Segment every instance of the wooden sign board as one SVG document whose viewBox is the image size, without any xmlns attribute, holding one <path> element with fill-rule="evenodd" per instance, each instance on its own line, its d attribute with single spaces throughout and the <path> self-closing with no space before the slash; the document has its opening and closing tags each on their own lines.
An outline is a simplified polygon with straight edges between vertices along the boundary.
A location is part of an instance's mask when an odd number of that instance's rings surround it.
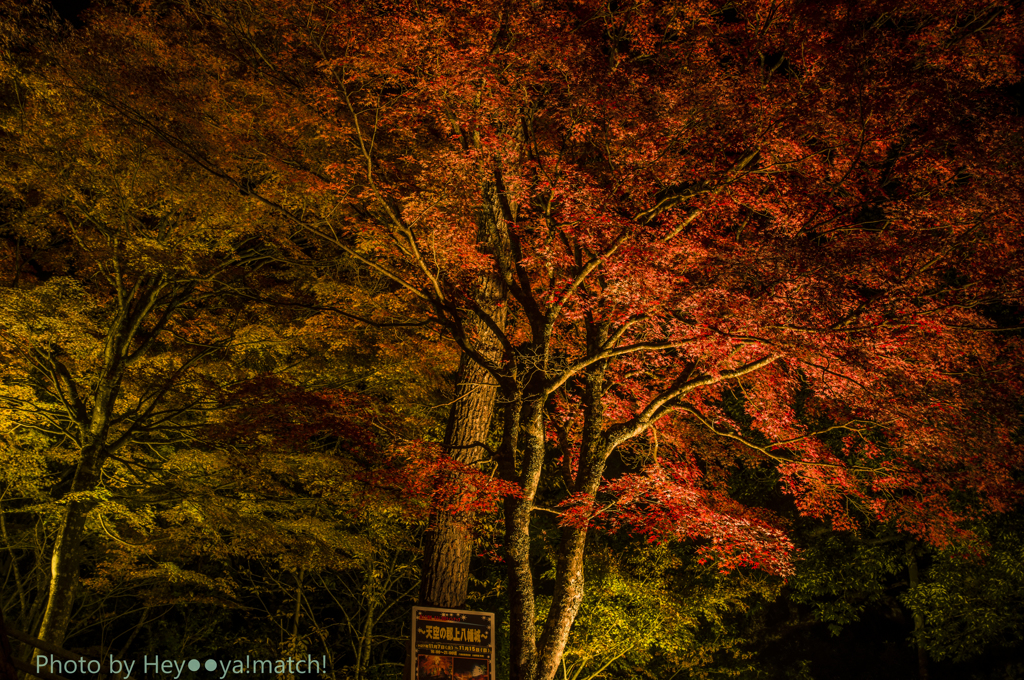
<svg viewBox="0 0 1024 680">
<path fill-rule="evenodd" d="M 455 610 L 424 607 L 414 607 L 412 611 L 412 636 L 411 640 L 412 664 L 410 680 L 495 680 L 495 617 L 494 613 Z"/>
</svg>

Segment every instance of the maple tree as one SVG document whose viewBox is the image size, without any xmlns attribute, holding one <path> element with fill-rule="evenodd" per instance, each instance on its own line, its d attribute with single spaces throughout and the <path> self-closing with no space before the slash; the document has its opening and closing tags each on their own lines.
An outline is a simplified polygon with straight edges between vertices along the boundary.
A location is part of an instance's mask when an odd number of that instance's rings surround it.
<svg viewBox="0 0 1024 680">
<path fill-rule="evenodd" d="M 977 3 L 728 3 L 589 2 L 433 4 L 258 2 L 240 4 L 197 0 L 100 11 L 66 67 L 95 100 L 187 157 L 194 165 L 363 272 L 387 282 L 383 293 L 348 311 L 375 325 L 429 323 L 447 333 L 463 354 L 461 384 L 487 384 L 459 439 L 450 427 L 445 452 L 472 451 L 450 469 L 492 464 L 504 486 L 504 556 L 508 566 L 512 678 L 550 680 L 557 672 L 584 594 L 583 568 L 589 528 L 631 529 L 653 540 L 697 540 L 702 556 L 724 568 L 751 567 L 786 575 L 791 544 L 778 516 L 730 496 L 729 479 L 737 469 L 770 470 L 802 511 L 844 530 L 871 516 L 939 545 L 976 513 L 1007 507 L 1015 489 L 1019 338 L 1000 334 L 994 311 L 1003 304 L 1016 325 L 1021 298 L 1020 121 L 1005 88 L 1020 81 L 1021 17 L 1015 7 Z M 552 595 L 539 639 L 532 542 L 537 512 L 560 517 Z M 480 475 L 468 486 L 438 489 L 454 525 L 432 540 L 466 543 L 457 513 L 494 488 Z M 490 428 L 489 400 L 500 416 Z"/>
</svg>

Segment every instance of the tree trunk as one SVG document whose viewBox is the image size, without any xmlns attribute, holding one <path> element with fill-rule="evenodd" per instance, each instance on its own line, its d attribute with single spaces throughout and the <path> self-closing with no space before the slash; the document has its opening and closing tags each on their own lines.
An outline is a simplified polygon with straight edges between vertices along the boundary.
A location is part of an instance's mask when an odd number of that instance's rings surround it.
<svg viewBox="0 0 1024 680">
<path fill-rule="evenodd" d="M 536 676 L 538 680 L 554 680 L 574 621 L 581 605 L 585 591 L 584 559 L 587 533 L 587 527 L 579 528 L 563 528 L 559 545 L 554 592 L 539 647 L 539 658 Z M 600 456 L 592 461 L 592 465 L 585 470 L 580 470 L 575 491 L 594 497 L 601 481 L 606 457 Z"/>
<path fill-rule="evenodd" d="M 473 518 L 468 514 L 437 510 L 432 513 L 426 538 L 421 571 L 420 605 L 456 609 L 464 607 L 468 592 L 469 572 L 473 540 L 470 524 Z M 443 449 L 443 454 L 461 462 L 471 464 L 489 457 L 486 445 L 498 394 L 498 383 L 486 369 L 464 353 L 459 366 L 456 399 L 449 412 Z M 507 288 L 497 266 L 495 271 L 480 277 L 475 298 L 482 312 L 490 317 L 499 331 L 504 332 L 506 317 Z M 493 186 L 484 191 L 487 203 L 479 219 L 480 229 L 477 240 L 498 259 L 507 258 L 506 236 L 503 232 L 504 224 Z M 503 350 L 500 340 L 482 318 L 476 317 L 468 325 L 469 336 L 476 338 L 475 347 L 487 360 L 500 364 Z M 446 480 L 447 484 L 459 484 L 458 480 Z"/>
<path fill-rule="evenodd" d="M 538 680 L 554 680 L 573 624 L 585 594 L 584 558 L 587 532 L 587 527 L 575 528 L 562 528 L 557 561 L 555 588 L 540 644 L 540 655 L 537 673 Z M 584 422 L 578 471 L 572 488 L 573 494 L 581 494 L 594 499 L 602 480 L 609 451 L 602 439 L 605 409 L 602 397 L 604 392 L 606 363 L 601 361 L 585 374 L 584 409 Z M 598 353 L 607 338 L 607 326 L 587 322 L 588 352 Z"/>
<path fill-rule="evenodd" d="M 436 512 L 433 521 L 434 526 L 427 532 L 423 558 L 421 587 L 419 601 L 421 606 L 429 606 L 453 609 L 463 608 L 467 599 L 469 570 L 472 553 L 472 533 L 465 520 L 447 512 Z"/>
<path fill-rule="evenodd" d="M 505 502 L 505 536 L 510 612 L 510 680 L 535 680 L 538 666 L 535 595 L 530 560 L 530 536 L 531 514 L 543 467 L 545 448 L 543 403 L 541 399 L 535 399 L 525 404 L 514 404 L 508 406 L 521 412 L 520 418 L 507 418 L 506 423 L 519 422 L 519 442 L 515 454 L 517 459 L 521 452 L 522 460 L 518 468 L 518 479 L 522 494 L 520 498 L 508 497 Z M 505 470 L 510 467 L 505 460 Z"/>
<path fill-rule="evenodd" d="M 355 680 L 363 680 L 367 677 L 372 649 L 372 638 L 376 619 L 378 600 L 378 595 L 375 591 L 376 587 L 375 582 L 372 587 L 368 589 L 367 614 L 359 635 L 356 662 Z M 371 562 L 368 579 L 374 579 L 372 571 L 373 567 Z"/>
<path fill-rule="evenodd" d="M 530 536 L 529 529 L 532 500 L 527 499 L 509 498 L 505 502 L 505 535 L 510 613 L 510 676 L 512 680 L 533 680 L 536 674 L 537 662 L 535 623 L 536 616 L 533 583 L 529 557 L 530 547 Z"/>
<path fill-rule="evenodd" d="M 38 639 L 58 646 L 63 644 L 70 620 L 79 578 L 79 570 L 82 560 L 84 531 L 87 515 L 94 502 L 81 499 L 70 499 L 67 504 L 52 556 L 49 594 Z M 99 446 L 90 445 L 83 447 L 78 468 L 69 493 L 75 493 L 94 490 L 99 478 L 99 470 L 102 465 L 102 454 Z M 37 653 L 33 650 L 33 659 Z"/>
<path fill-rule="evenodd" d="M 572 625 L 583 599 L 584 593 L 584 581 L 583 562 L 586 534 L 586 529 L 564 529 L 560 544 L 557 564 L 555 588 L 539 647 L 540 654 L 536 677 L 540 680 L 552 680 L 557 673 Z"/>
<path fill-rule="evenodd" d="M 427 534 L 421 573 L 420 605 L 448 608 L 460 608 L 464 606 L 468 591 L 469 569 L 472 552 L 472 535 L 469 524 L 472 518 L 463 513 L 435 511 Z M 498 385 L 486 370 L 467 356 L 463 355 L 458 376 L 457 398 L 450 411 L 444 446 L 444 453 L 461 462 L 470 463 L 485 457 L 486 449 L 478 444 L 487 441 L 492 416 L 497 398 Z M 492 341 L 488 358 L 500 358 L 500 346 Z M 493 315 L 504 326 L 504 310 L 495 309 L 491 304 Z M 486 291 L 493 292 L 497 285 L 484 286 Z M 447 483 L 457 483 L 454 479 Z"/>
</svg>

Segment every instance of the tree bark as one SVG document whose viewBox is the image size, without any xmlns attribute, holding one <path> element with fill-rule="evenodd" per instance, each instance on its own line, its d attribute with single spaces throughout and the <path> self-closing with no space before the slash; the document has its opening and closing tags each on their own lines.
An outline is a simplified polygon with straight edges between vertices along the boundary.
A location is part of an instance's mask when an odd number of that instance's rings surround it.
<svg viewBox="0 0 1024 680">
<path fill-rule="evenodd" d="M 459 608 L 464 607 L 468 592 L 469 569 L 472 552 L 472 533 L 469 524 L 472 518 L 465 513 L 455 513 L 439 510 L 434 513 L 427 533 L 421 574 L 420 605 L 447 608 Z M 498 390 L 498 384 L 485 369 L 467 356 L 463 355 L 458 375 L 457 398 L 450 411 L 444 445 L 444 454 L 464 463 L 471 463 L 485 457 L 487 449 L 479 444 L 487 441 Z M 492 315 L 504 326 L 504 310 L 495 309 L 491 304 Z M 493 282 L 483 287 L 487 296 L 500 294 Z M 500 346 L 487 348 L 488 358 L 500 358 Z M 458 483 L 456 479 L 447 483 Z"/>
<path fill-rule="evenodd" d="M 510 676 L 512 680 L 533 680 L 536 674 L 537 658 L 535 631 L 536 616 L 533 583 L 529 557 L 530 549 L 530 534 L 529 529 L 532 500 L 523 498 L 508 498 L 505 502 L 505 535 L 510 611 Z"/>
<path fill-rule="evenodd" d="M 452 609 L 464 608 L 468 593 L 469 568 L 472 555 L 472 533 L 465 520 L 447 512 L 436 512 L 433 521 L 434 526 L 427 532 L 424 551 L 421 586 L 419 601 L 421 606 L 429 606 Z"/>
<path fill-rule="evenodd" d="M 550 680 L 554 678 L 558 670 L 571 628 L 584 597 L 584 581 L 583 562 L 586 534 L 586 529 L 565 529 L 560 542 L 557 564 L 555 589 L 539 647 L 540 653 L 536 677 L 540 680 Z"/>
<path fill-rule="evenodd" d="M 67 504 L 52 556 L 50 586 L 46 609 L 38 636 L 39 640 L 62 646 L 67 632 L 79 578 L 79 569 L 83 556 L 83 540 L 87 515 L 94 503 L 84 499 L 70 499 Z M 101 448 L 95 445 L 88 445 L 82 448 L 81 458 L 70 490 L 71 494 L 92 490 L 96 487 L 103 458 Z"/>
<path fill-rule="evenodd" d="M 562 531 L 557 559 L 555 588 L 540 644 L 540 659 L 537 672 L 537 680 L 553 680 L 558 670 L 571 629 L 585 594 L 584 560 L 587 528 L 564 527 Z M 574 494 L 581 494 L 594 499 L 602 480 L 609 451 L 602 437 L 605 414 L 603 399 L 606 363 L 600 362 L 584 375 L 584 418 L 579 465 L 572 489 Z M 588 353 L 598 353 L 607 338 L 607 325 L 587 322 Z"/>
<path fill-rule="evenodd" d="M 587 534 L 587 528 L 566 528 L 562 529 L 559 545 L 555 585 L 550 607 L 539 646 L 539 659 L 536 677 L 540 680 L 553 680 L 556 676 L 572 626 L 583 600 L 585 592 L 584 560 Z M 594 497 L 602 479 L 606 457 L 595 458 L 588 469 L 580 470 L 574 491 Z"/>
<path fill-rule="evenodd" d="M 518 422 L 519 436 L 514 456 L 523 458 L 518 466 L 518 479 L 521 491 L 521 498 L 508 497 L 505 502 L 505 534 L 510 613 L 510 676 L 512 680 L 533 680 L 537 677 L 538 659 L 535 623 L 536 619 L 535 594 L 530 561 L 530 536 L 531 514 L 543 467 L 545 448 L 543 399 L 535 398 L 525 403 L 509 405 L 520 413 L 519 418 L 507 418 L 506 423 Z M 505 461 L 505 469 L 510 468 L 509 461 Z"/>
<path fill-rule="evenodd" d="M 441 509 L 433 512 L 426 537 L 421 572 L 420 605 L 457 609 L 464 607 L 467 598 L 473 539 L 470 525 L 473 518 L 467 513 L 453 513 Z M 464 353 L 460 362 L 455 402 L 450 409 L 443 447 L 443 454 L 463 463 L 471 464 L 489 457 L 486 445 L 499 390 L 498 383 L 488 370 Z M 493 187 L 485 187 L 484 195 L 487 203 L 479 218 L 478 240 L 496 259 L 507 258 L 506 238 L 503 234 L 504 224 Z M 475 297 L 481 311 L 490 317 L 499 332 L 505 332 L 507 289 L 498 267 L 493 270 L 480 278 Z M 468 326 L 469 335 L 476 338 L 475 348 L 489 361 L 500 364 L 503 348 L 493 329 L 478 315 L 474 314 Z M 458 485 L 460 481 L 451 479 L 445 483 Z"/>
</svg>

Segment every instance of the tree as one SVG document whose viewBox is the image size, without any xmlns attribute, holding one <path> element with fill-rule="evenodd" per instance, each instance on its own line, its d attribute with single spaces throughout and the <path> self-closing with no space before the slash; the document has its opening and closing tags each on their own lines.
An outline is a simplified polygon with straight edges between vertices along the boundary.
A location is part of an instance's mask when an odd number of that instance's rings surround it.
<svg viewBox="0 0 1024 680">
<path fill-rule="evenodd" d="M 985 556 L 955 551 L 937 555 L 918 583 L 912 585 L 900 598 L 924 623 L 917 642 L 934 660 L 950 659 L 960 661 L 979 656 L 986 648 L 1019 645 L 1023 639 L 1019 604 L 1024 596 L 1024 576 L 1021 571 L 1021 528 L 1019 511 L 991 521 L 979 529 L 980 538 L 991 543 Z"/>
<path fill-rule="evenodd" d="M 36 449 L 62 470 L 52 490 L 61 509 L 39 639 L 62 644 L 74 603 L 88 525 L 105 512 L 119 513 L 110 491 L 160 485 L 159 473 L 182 468 L 167 455 L 194 446 L 210 415 L 223 408 L 222 397 L 253 375 L 231 354 L 258 344 L 254 315 L 265 311 L 238 304 L 264 254 L 251 247 L 253 212 L 242 207 L 238 198 L 212 189 L 208 175 L 164 155 L 155 140 L 121 124 L 41 66 L 46 57 L 30 51 L 32 37 L 57 40 L 57 30 L 40 23 L 36 36 L 7 32 L 4 57 L 5 88 L 14 95 L 4 102 L 4 157 L 0 169 L 6 216 L 5 271 L 12 276 L 0 293 L 0 351 L 5 359 L 0 378 L 0 421 L 4 426 L 4 446 L 25 459 Z M 259 238 L 274 238 L 268 218 L 260 222 Z M 29 6 L 14 14 L 29 24 L 35 19 Z M 122 517 L 134 517 L 136 508 L 120 507 Z M 274 321 L 268 314 L 259 320 L 267 329 Z"/>
<path fill-rule="evenodd" d="M 491 448 L 499 477 L 517 487 L 504 501 L 514 679 L 553 679 L 581 603 L 587 530 L 629 527 L 650 537 L 703 540 L 703 554 L 726 568 L 748 565 L 786 574 L 789 540 L 774 514 L 731 499 L 727 482 L 734 469 L 770 470 L 804 513 L 848 529 L 861 517 L 881 518 L 939 545 L 977 513 L 1007 507 L 1020 452 L 1010 436 L 1019 420 L 1009 401 L 1021 388 L 1014 367 L 1017 341 L 982 312 L 1004 304 L 1016 326 L 1020 300 L 1020 118 L 1006 94 L 1020 79 L 1020 15 L 1012 6 L 975 3 L 870 4 L 672 3 L 417 4 L 256 2 L 242 6 L 212 1 L 145 5 L 136 14 L 114 10 L 93 17 L 88 64 L 68 60 L 92 95 L 139 126 L 145 126 L 218 179 L 244 192 L 363 269 L 389 279 L 394 298 L 439 328 L 499 386 L 500 441 Z M 531 535 L 536 510 L 562 515 L 551 604 L 538 640 Z M 508 290 L 509 303 L 491 310 L 479 299 L 480 281 L 497 281 Z M 500 208 L 499 237 L 481 239 L 479 209 Z M 612 456 L 633 458 L 634 464 L 608 479 Z M 385 321 L 381 304 L 370 320 Z"/>
<path fill-rule="evenodd" d="M 736 570 L 724 575 L 711 564 L 701 565 L 684 546 L 633 544 L 618 540 L 619 546 L 599 546 L 586 557 L 586 593 L 563 656 L 561 673 L 570 680 L 584 680 L 601 677 L 659 677 L 664 673 L 688 672 L 691 677 L 703 677 L 712 656 L 731 654 L 742 658 L 743 654 L 736 654 L 745 631 L 729 620 L 778 595 L 783 580 L 755 570 Z M 547 603 L 542 596 L 538 599 L 542 613 Z M 754 667 L 747 661 L 748 671 Z"/>
</svg>

